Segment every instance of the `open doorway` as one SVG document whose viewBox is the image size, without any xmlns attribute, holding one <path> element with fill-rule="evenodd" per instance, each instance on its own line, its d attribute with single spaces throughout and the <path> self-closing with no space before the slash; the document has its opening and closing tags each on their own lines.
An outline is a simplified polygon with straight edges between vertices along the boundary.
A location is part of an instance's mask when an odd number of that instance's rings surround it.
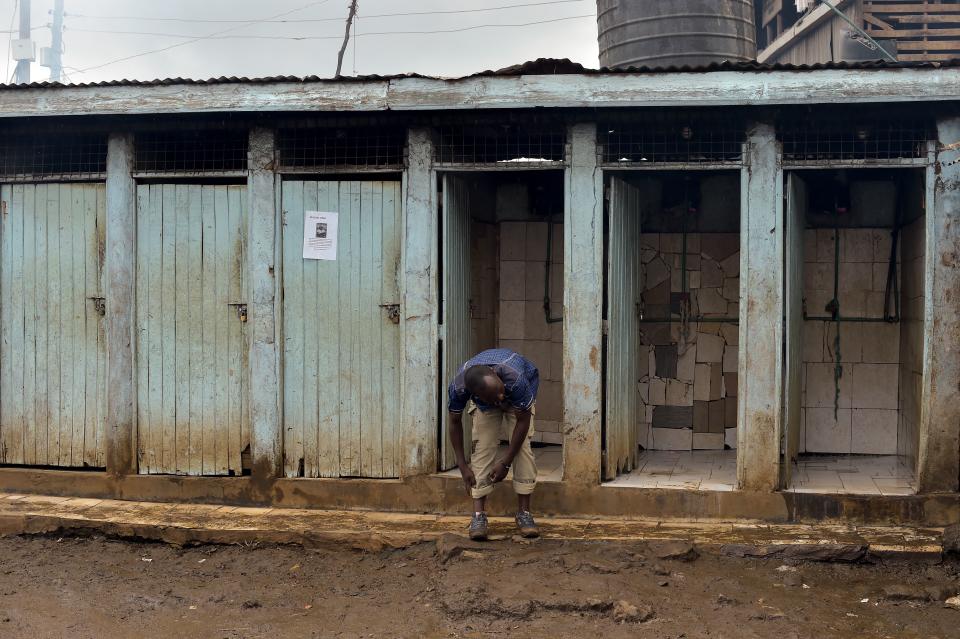
<svg viewBox="0 0 960 639">
<path fill-rule="evenodd" d="M 442 470 L 457 475 L 446 426 L 446 387 L 462 363 L 479 351 L 495 348 L 508 348 L 526 357 L 538 367 L 540 380 L 534 420 L 533 450 L 538 464 L 538 481 L 558 481 L 562 478 L 563 366 L 563 171 L 490 171 L 445 173 L 441 179 L 443 337 L 440 440 Z M 469 449 L 469 419 L 465 417 L 465 438 Z"/>
<path fill-rule="evenodd" d="M 786 329 L 784 482 L 789 491 L 802 492 L 901 495 L 915 492 L 915 467 L 918 452 L 923 339 L 925 216 L 924 170 L 919 169 L 799 170 L 787 174 Z"/>
<path fill-rule="evenodd" d="M 614 188 L 620 179 L 636 192 L 633 214 L 640 215 L 639 253 L 639 336 L 637 382 L 631 385 L 640 398 L 636 428 L 637 463 L 631 468 L 619 470 L 610 485 L 697 490 L 735 490 L 736 478 L 738 348 L 739 344 L 740 171 L 662 171 L 614 175 Z M 614 247 L 616 207 L 621 205 L 611 196 L 608 236 Z M 615 280 L 620 266 L 611 254 L 607 278 Z M 606 406 L 613 406 L 617 399 L 611 395 L 612 384 L 608 384 Z M 608 374 L 617 375 L 617 368 L 608 356 Z"/>
</svg>

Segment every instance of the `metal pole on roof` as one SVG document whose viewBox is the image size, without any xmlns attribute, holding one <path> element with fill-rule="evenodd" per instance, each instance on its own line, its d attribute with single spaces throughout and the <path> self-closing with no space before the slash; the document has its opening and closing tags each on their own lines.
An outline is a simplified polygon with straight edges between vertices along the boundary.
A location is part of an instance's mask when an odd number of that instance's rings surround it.
<svg viewBox="0 0 960 639">
<path fill-rule="evenodd" d="M 19 39 L 29 41 L 31 38 L 31 0 L 21 0 L 19 12 Z M 22 59 L 17 61 L 16 72 L 16 83 L 21 84 L 26 84 L 30 83 L 30 71 L 31 61 L 28 59 Z"/>
<path fill-rule="evenodd" d="M 898 62 L 897 58 L 885 50 L 880 44 L 849 18 L 846 14 L 841 11 L 829 0 L 820 0 L 852 27 L 870 43 L 878 49 L 882 55 L 892 62 Z"/>
<path fill-rule="evenodd" d="M 52 35 L 52 40 L 51 51 L 52 57 L 50 65 L 50 80 L 54 82 L 60 82 L 62 74 L 63 31 L 64 4 L 64 0 L 55 0 L 53 12 Z"/>
</svg>

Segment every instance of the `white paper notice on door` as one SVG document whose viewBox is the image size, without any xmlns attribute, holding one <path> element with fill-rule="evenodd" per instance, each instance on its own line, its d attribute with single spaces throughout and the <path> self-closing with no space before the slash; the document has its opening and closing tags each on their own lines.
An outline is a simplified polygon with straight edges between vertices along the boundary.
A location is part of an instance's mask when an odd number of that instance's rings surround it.
<svg viewBox="0 0 960 639">
<path fill-rule="evenodd" d="M 323 212 L 305 211 L 303 254 L 304 259 L 335 261 L 337 259 L 338 213 L 334 212 Z"/>
</svg>

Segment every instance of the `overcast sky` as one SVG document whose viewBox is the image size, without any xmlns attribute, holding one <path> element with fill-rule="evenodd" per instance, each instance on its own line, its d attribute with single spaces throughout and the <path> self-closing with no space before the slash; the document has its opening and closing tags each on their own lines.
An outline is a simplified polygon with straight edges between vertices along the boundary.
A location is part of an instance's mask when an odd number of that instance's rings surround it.
<svg viewBox="0 0 960 639">
<path fill-rule="evenodd" d="M 118 79 L 152 79 L 160 77 L 190 77 L 294 75 L 333 76 L 350 0 L 65 0 L 64 64 L 71 82 L 85 82 Z M 344 60 L 343 74 L 387 74 L 411 72 L 445 76 L 463 75 L 486 69 L 494 69 L 541 57 L 568 58 L 592 67 L 597 67 L 596 2 L 592 0 L 359 0 L 358 37 L 351 43 Z M 32 0 L 33 37 L 39 47 L 50 46 L 52 0 Z M 0 0 L 0 32 L 18 28 L 14 0 Z M 30 78 L 35 81 L 49 79 L 49 70 L 34 62 Z M 458 30 L 483 25 L 499 25 L 447 33 L 383 33 Z M 381 14 L 435 12 L 425 15 L 374 17 Z M 11 61 L 3 81 L 8 81 L 15 65 Z M 167 46 L 168 50 L 140 55 Z M 0 38 L 9 39 L 12 34 L 0 33 Z M 263 22 L 271 18 L 288 22 Z M 539 21 L 546 23 L 510 27 Z"/>
</svg>

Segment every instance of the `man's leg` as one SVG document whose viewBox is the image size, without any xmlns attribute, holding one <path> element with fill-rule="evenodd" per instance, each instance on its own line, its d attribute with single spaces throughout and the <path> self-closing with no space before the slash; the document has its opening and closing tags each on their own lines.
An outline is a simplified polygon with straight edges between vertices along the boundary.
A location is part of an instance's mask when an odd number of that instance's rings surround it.
<svg viewBox="0 0 960 639">
<path fill-rule="evenodd" d="M 476 479 L 476 484 L 470 492 L 473 499 L 474 515 L 471 522 L 470 535 L 472 539 L 487 539 L 487 523 L 485 511 L 486 497 L 493 491 L 494 485 L 490 482 L 489 477 L 495 465 L 500 439 L 499 434 L 502 417 L 502 411 L 494 409 L 483 412 L 471 405 L 472 427 L 472 451 L 470 465 Z"/>
<path fill-rule="evenodd" d="M 539 532 L 531 514 L 531 497 L 536 487 L 537 471 L 536 463 L 531 444 L 535 429 L 535 408 L 533 408 L 527 437 L 513 462 L 512 468 L 513 476 L 513 487 L 516 494 L 518 503 L 517 524 L 523 536 L 538 536 Z M 506 414 L 502 424 L 509 440 L 516 425 L 516 416 L 512 414 Z"/>
</svg>

